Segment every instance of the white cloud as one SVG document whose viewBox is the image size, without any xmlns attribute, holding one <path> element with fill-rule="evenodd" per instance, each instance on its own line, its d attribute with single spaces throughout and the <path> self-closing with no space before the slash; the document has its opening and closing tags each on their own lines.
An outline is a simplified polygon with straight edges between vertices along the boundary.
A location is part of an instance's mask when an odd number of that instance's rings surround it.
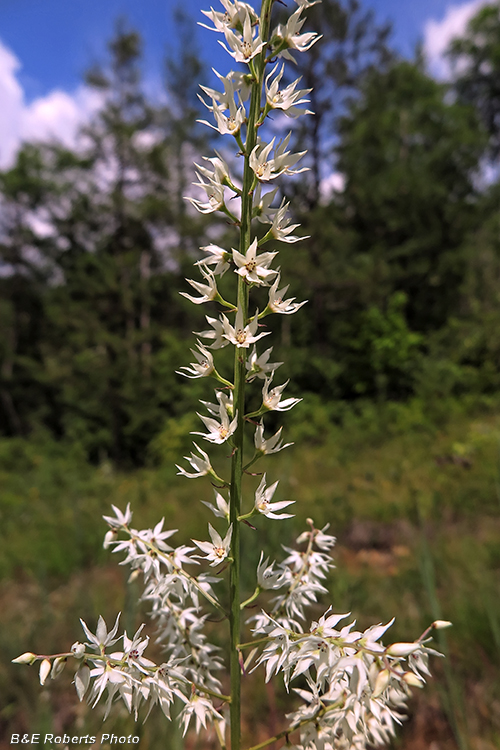
<svg viewBox="0 0 500 750">
<path fill-rule="evenodd" d="M 424 49 L 428 60 L 430 72 L 440 79 L 448 79 L 451 73 L 449 62 L 445 59 L 444 54 L 452 39 L 460 36 L 465 32 L 468 22 L 483 6 L 490 4 L 493 0 L 469 0 L 469 2 L 448 5 L 443 20 L 428 19 L 424 28 Z"/>
<path fill-rule="evenodd" d="M 21 65 L 17 57 L 0 40 L 0 100 L 2 104 L 0 115 L 0 168 L 6 168 L 11 164 L 22 141 L 56 139 L 68 146 L 74 145 L 79 127 L 100 104 L 101 100 L 99 94 L 82 85 L 72 93 L 54 89 L 46 95 L 35 99 L 31 103 L 26 103 L 24 90 L 19 82 L 17 75 Z"/>
<path fill-rule="evenodd" d="M 335 193 L 343 192 L 345 188 L 345 175 L 339 172 L 333 172 L 321 180 L 320 187 L 320 196 L 322 204 L 327 204 L 332 198 Z"/>
</svg>

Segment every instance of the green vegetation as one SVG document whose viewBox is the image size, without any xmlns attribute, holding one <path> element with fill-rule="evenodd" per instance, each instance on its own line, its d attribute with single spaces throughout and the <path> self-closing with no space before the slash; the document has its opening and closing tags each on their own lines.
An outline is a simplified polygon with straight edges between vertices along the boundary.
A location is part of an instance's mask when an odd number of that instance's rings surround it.
<svg viewBox="0 0 500 750">
<path fill-rule="evenodd" d="M 338 538 L 337 567 L 331 582 L 331 601 L 336 612 L 351 611 L 362 627 L 397 614 L 393 637 L 404 640 L 422 631 L 430 619 L 451 619 L 454 627 L 440 643 L 448 658 L 435 664 L 430 689 L 415 697 L 412 716 L 399 741 L 401 748 L 409 738 L 423 737 L 422 722 L 427 723 L 428 736 L 450 747 L 496 748 L 500 729 L 498 684 L 495 677 L 500 666 L 500 479 L 500 403 L 490 398 L 464 406 L 456 401 L 446 404 L 447 418 L 430 414 L 419 401 L 395 408 L 369 405 L 334 416 L 305 403 L 290 430 L 298 444 L 275 459 L 281 499 L 297 499 L 296 518 L 287 522 L 286 539 L 270 523 L 258 528 L 259 543 L 244 551 L 244 587 L 250 592 L 254 586 L 253 576 L 261 545 L 280 556 L 280 545 L 292 540 L 310 514 L 318 524 L 330 523 Z M 204 532 L 198 502 L 211 496 L 193 495 L 193 484 L 176 475 L 172 462 L 189 446 L 184 436 L 187 424 L 171 423 L 156 448 L 156 461 L 162 452 L 162 464 L 128 473 L 115 470 L 108 461 L 93 468 L 74 450 L 46 439 L 42 441 L 3 440 L 0 444 L 0 473 L 3 489 L 1 539 L 3 582 L 0 586 L 0 624 L 5 658 L 0 671 L 0 719 L 10 731 L 38 731 L 40 727 L 73 726 L 77 715 L 92 732 L 100 731 L 98 715 L 79 705 L 69 686 L 71 674 L 54 683 L 44 700 L 35 670 L 21 670 L 8 661 L 26 649 L 51 650 L 80 638 L 79 616 L 94 622 L 100 612 L 110 620 L 121 609 L 129 631 L 141 621 L 134 600 L 140 590 L 140 580 L 127 585 L 127 574 L 101 545 L 106 526 L 101 518 L 112 502 L 122 509 L 130 501 L 138 528 L 147 527 L 165 515 L 167 527 L 181 529 L 178 537 L 186 541 Z M 249 687 L 256 694 L 247 718 L 255 738 L 255 723 L 273 722 L 272 712 L 258 691 L 258 680 Z M 154 718 L 143 730 L 149 747 L 156 747 L 155 732 L 160 731 Z M 105 724 L 132 729 L 120 711 Z M 28 704 L 38 707 L 26 713 Z"/>
<path fill-rule="evenodd" d="M 451 84 L 438 83 L 427 74 L 423 59 L 400 60 L 389 47 L 390 35 L 356 4 L 326 0 L 311 9 L 311 22 L 325 35 L 300 71 L 304 87 L 313 87 L 316 116 L 294 132 L 295 148 L 308 148 L 311 171 L 285 187 L 308 239 L 280 255 L 294 297 L 310 301 L 296 320 L 284 315 L 281 330 L 265 339 L 274 346 L 273 360 L 287 360 L 278 377 L 306 398 L 284 421 L 296 445 L 276 458 L 279 499 L 297 499 L 296 518 L 285 524 L 291 539 L 310 515 L 318 524 L 330 522 L 339 542 L 331 595 L 335 611 L 352 611 L 364 626 L 398 613 L 393 636 L 407 641 L 437 617 L 454 621 L 439 646 L 448 656 L 437 664 L 430 689 L 415 696 L 413 712 L 397 747 L 484 750 L 500 749 L 500 353 L 499 112 L 500 7 L 496 2 L 482 9 L 450 51 L 457 73 Z M 100 715 L 76 703 L 69 676 L 51 684 L 43 698 L 35 671 L 11 667 L 10 659 L 27 649 L 50 652 L 81 637 L 78 616 L 93 624 L 99 613 L 109 620 L 121 609 L 129 633 L 142 617 L 134 604 L 141 586 L 102 549 L 103 512 L 132 503 L 136 525 L 146 527 L 162 518 L 185 539 L 203 537 L 205 521 L 198 511 L 203 489 L 176 476 L 174 465 L 192 448 L 189 432 L 199 428 L 193 413 L 199 398 L 209 398 L 206 382 L 187 385 L 174 372 L 189 361 L 188 340 L 206 325 L 177 292 L 192 291 L 183 278 L 204 244 L 223 241 L 226 228 L 194 213 L 182 198 L 194 178 L 193 161 L 207 151 L 196 123 L 201 105 L 185 81 L 199 81 L 201 66 L 189 21 L 179 14 L 179 43 L 166 65 L 167 106 L 151 99 L 141 81 L 141 40 L 135 31 L 118 27 L 106 64 L 89 72 L 87 80 L 102 96 L 102 106 L 87 127 L 81 149 L 70 150 L 53 143 L 26 144 L 12 167 L 0 174 L 0 599 L 0 733 L 55 730 L 101 731 Z M 259 722 L 275 729 L 281 697 L 251 684 L 247 726 L 255 739 Z M 140 732 L 142 750 L 165 746 L 165 729 L 154 713 L 144 728 L 119 711 L 108 720 L 109 731 Z M 244 550 L 243 584 L 250 592 L 260 545 Z M 322 178 L 339 171 L 345 187 L 326 196 Z M 268 523 L 263 546 L 280 554 L 278 531 Z M 167 736 L 169 750 L 182 748 L 178 735 Z"/>
</svg>

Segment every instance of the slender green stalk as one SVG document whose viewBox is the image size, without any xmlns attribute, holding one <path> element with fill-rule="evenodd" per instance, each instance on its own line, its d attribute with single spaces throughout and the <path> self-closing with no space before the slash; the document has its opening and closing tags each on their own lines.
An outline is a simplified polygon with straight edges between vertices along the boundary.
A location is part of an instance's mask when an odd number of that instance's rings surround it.
<svg viewBox="0 0 500 750">
<path fill-rule="evenodd" d="M 240 576 L 241 557 L 240 546 L 240 524 L 238 520 L 241 509 L 244 439 L 245 392 L 246 372 L 246 349 L 236 347 L 234 366 L 234 407 L 238 414 L 237 428 L 234 435 L 234 448 L 231 467 L 230 520 L 233 526 L 232 545 L 231 552 L 233 560 L 230 571 L 230 664 L 231 698 L 230 712 L 231 728 L 231 750 L 240 750 L 241 742 L 241 677 L 240 654 L 238 647 L 240 640 L 240 617 L 241 613 Z M 253 205 L 254 176 L 249 161 L 250 155 L 257 142 L 258 121 L 261 113 L 261 104 L 266 56 L 265 47 L 255 66 L 255 77 L 252 88 L 244 152 L 244 165 L 241 210 L 239 249 L 243 255 L 251 244 L 251 226 Z M 238 280 L 237 308 L 242 311 L 245 325 L 248 318 L 249 287 L 241 275 Z M 263 0 L 260 19 L 260 31 L 262 40 L 268 40 L 271 11 L 274 0 Z"/>
</svg>

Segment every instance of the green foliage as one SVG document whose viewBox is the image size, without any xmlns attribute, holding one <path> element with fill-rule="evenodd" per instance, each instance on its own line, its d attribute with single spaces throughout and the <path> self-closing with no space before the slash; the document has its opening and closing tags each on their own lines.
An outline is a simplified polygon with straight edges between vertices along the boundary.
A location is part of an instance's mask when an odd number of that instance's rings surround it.
<svg viewBox="0 0 500 750">
<path fill-rule="evenodd" d="M 1 282 L 4 294 L 0 307 L 4 331 L 1 342 L 0 410 L 4 413 L 5 434 L 26 434 L 40 424 L 82 446 L 95 462 L 108 454 L 118 464 L 143 462 L 151 438 L 160 431 L 165 418 L 187 405 L 174 372 L 189 355 L 183 338 L 193 326 L 178 295 L 185 253 L 200 245 L 201 222 L 190 219 L 188 240 L 185 219 L 179 207 L 180 167 L 185 184 L 188 166 L 178 164 L 179 150 L 188 153 L 199 140 L 189 122 L 194 120 L 192 105 L 188 113 L 171 112 L 146 100 L 140 75 L 141 41 L 137 33 L 120 26 L 109 46 L 111 58 L 106 68 L 96 67 L 87 75 L 87 83 L 99 90 L 104 103 L 85 130 L 85 147 L 76 154 L 55 145 L 26 146 L 14 167 L 3 175 L 2 184 L 6 205 L 2 259 L 11 276 Z M 167 250 L 161 237 L 171 234 L 172 251 Z M 40 220 L 49 228 L 41 233 L 36 229 Z M 197 61 L 191 44 L 191 65 Z M 171 136 L 175 129 L 177 146 Z"/>
<path fill-rule="evenodd" d="M 463 37 L 453 39 L 447 52 L 454 71 L 454 87 L 460 99 L 474 106 L 482 121 L 489 136 L 489 152 L 496 160 L 500 150 L 500 92 L 498 86 L 498 79 L 500 72 L 500 5 L 494 2 L 483 7 L 470 19 Z"/>
<path fill-rule="evenodd" d="M 447 403 L 447 416 L 431 411 L 426 402 L 392 405 L 369 403 L 349 407 L 343 402 L 322 410 L 320 402 L 308 398 L 288 435 L 298 444 L 275 457 L 282 499 L 297 499 L 297 516 L 285 530 L 278 524 L 259 527 L 244 554 L 244 590 L 252 593 L 255 565 L 262 547 L 281 559 L 283 548 L 302 529 L 307 516 L 314 515 L 318 524 L 330 523 L 339 540 L 330 592 L 335 612 L 352 611 L 362 629 L 374 621 L 386 621 L 397 611 L 394 638 L 404 639 L 409 631 L 418 633 L 436 616 L 454 621 L 448 635 L 446 667 L 459 691 L 468 698 L 464 706 L 469 731 L 486 743 L 499 731 L 494 706 L 499 697 L 496 678 L 499 662 L 500 586 L 498 468 L 500 425 L 498 399 L 467 407 L 461 400 Z M 41 725 L 43 711 L 48 725 L 60 720 L 69 729 L 75 719 L 68 702 L 69 674 L 50 690 L 48 702 L 42 702 L 36 671 L 16 669 L 9 661 L 27 648 L 56 650 L 80 637 L 78 615 L 94 623 L 99 612 L 109 619 L 121 609 L 131 632 L 141 615 L 128 605 L 140 591 L 140 582 L 124 597 L 126 573 L 101 546 L 105 528 L 101 518 L 112 503 L 123 509 L 131 501 L 135 528 L 147 527 L 166 516 L 166 528 L 179 528 L 179 542 L 201 537 L 205 524 L 199 500 L 213 500 L 208 489 L 177 476 L 172 464 L 184 450 L 182 432 L 191 426 L 181 420 L 168 422 L 161 442 L 166 461 L 154 468 L 119 473 L 107 461 L 97 467 L 87 464 L 82 450 L 40 436 L 39 441 L 0 440 L 1 542 L 0 624 L 6 657 L 0 666 L 0 701 L 6 726 L 34 731 Z M 437 675 L 415 707 L 416 717 L 406 726 L 405 737 L 416 739 L 422 717 L 438 700 L 446 708 L 449 722 L 457 715 L 459 698 L 437 693 L 447 679 L 440 662 Z M 157 748 L 155 713 L 142 729 L 144 747 Z M 81 705 L 79 710 L 86 727 L 102 727 L 100 716 Z M 429 723 L 427 736 L 438 737 L 445 709 L 436 724 Z M 117 714 L 102 731 L 121 726 L 125 718 Z M 252 727 L 260 725 L 265 714 L 247 713 Z M 260 706 L 263 698 L 256 688 L 252 707 Z M 265 458 L 254 470 L 265 470 Z"/>
<path fill-rule="evenodd" d="M 371 70 L 384 70 L 393 58 L 388 42 L 391 31 L 390 24 L 376 24 L 374 10 L 367 10 L 356 0 L 323 0 L 309 9 L 304 29 L 311 32 L 321 30 L 321 43 L 313 45 L 306 56 L 297 58 L 297 75 L 301 75 L 301 87 L 311 90 L 311 109 L 314 113 L 314 117 L 301 118 L 292 132 L 295 139 L 295 150 L 309 150 L 305 158 L 311 171 L 304 174 L 299 181 L 291 182 L 287 190 L 294 193 L 293 205 L 301 202 L 307 211 L 318 207 L 322 196 L 322 181 L 335 166 L 334 151 L 337 138 L 337 121 L 350 98 L 357 97 L 361 83 Z M 293 79 L 297 78 L 293 70 Z"/>
<path fill-rule="evenodd" d="M 313 117 L 304 118 L 305 130 L 294 132 L 298 143 L 310 148 L 310 172 L 286 187 L 297 194 L 306 241 L 295 244 L 282 260 L 284 275 L 292 279 L 290 294 L 309 301 L 301 318 L 282 316 L 281 330 L 267 339 L 276 346 L 275 359 L 286 359 L 282 377 L 336 411 L 344 398 L 364 411 L 369 401 L 402 401 L 415 396 L 439 405 L 456 396 L 475 398 L 498 389 L 500 299 L 498 295 L 498 186 L 482 187 L 477 175 L 487 140 L 481 125 L 483 94 L 494 103 L 493 81 L 466 105 L 424 72 L 420 62 L 396 61 L 388 48 L 389 28 L 379 27 L 361 6 L 328 0 L 312 8 L 310 24 L 320 24 L 324 38 L 306 58 L 301 87 L 314 86 Z M 205 146 L 197 126 L 197 90 L 188 82 L 197 78 L 201 65 L 188 18 L 179 10 L 177 44 L 164 66 L 169 105 L 161 106 L 147 95 L 141 79 L 142 44 L 138 34 L 121 23 L 109 45 L 109 61 L 90 70 L 86 81 L 98 91 L 103 103 L 86 128 L 81 148 L 73 151 L 53 144 L 25 145 L 13 167 L 0 175 L 2 205 L 0 255 L 6 273 L 0 280 L 0 423 L 5 436 L 24 436 L 41 427 L 57 438 L 74 440 L 95 463 L 109 456 L 118 465 L 142 464 L 168 452 L 168 429 L 186 409 L 192 410 L 202 391 L 184 388 L 174 371 L 191 359 L 186 341 L 197 324 L 178 290 L 191 291 L 182 278 L 201 246 L 215 240 L 225 247 L 225 226 L 207 226 L 207 218 L 191 212 L 183 199 L 193 177 L 193 161 Z M 495 5 L 480 11 L 463 40 L 455 42 L 456 55 L 469 56 L 468 76 L 494 57 Z M 322 179 L 336 169 L 345 187 L 326 199 Z M 292 356 L 280 357 L 280 346 Z"/>
<path fill-rule="evenodd" d="M 40 435 L 36 441 L 27 442 L 19 438 L 1 439 L 0 444 L 0 475 L 3 488 L 1 506 L 0 578 L 11 577 L 16 573 L 29 574 L 43 581 L 52 576 L 67 576 L 73 571 L 98 562 L 102 558 L 100 533 L 95 522 L 108 505 L 109 479 L 104 472 L 99 473 L 86 463 L 84 452 L 75 443 L 71 446 L 55 443 L 46 435 Z"/>
<path fill-rule="evenodd" d="M 361 98 L 353 103 L 340 124 L 339 169 L 347 175 L 342 202 L 356 234 L 359 251 L 370 249 L 379 283 L 379 294 L 385 294 L 395 287 L 408 295 L 407 317 L 413 330 L 428 331 L 441 327 L 456 308 L 457 296 L 455 291 L 465 275 L 465 260 L 461 248 L 467 233 L 475 226 L 476 219 L 473 173 L 484 149 L 484 139 L 473 109 L 447 100 L 445 87 L 432 80 L 416 65 L 404 62 L 393 66 L 385 73 L 374 72 L 365 80 Z"/>
</svg>

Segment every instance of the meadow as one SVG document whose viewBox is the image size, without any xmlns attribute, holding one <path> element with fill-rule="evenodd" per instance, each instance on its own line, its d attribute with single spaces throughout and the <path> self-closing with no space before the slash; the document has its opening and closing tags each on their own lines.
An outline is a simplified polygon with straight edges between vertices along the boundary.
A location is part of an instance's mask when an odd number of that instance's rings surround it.
<svg viewBox="0 0 500 750">
<path fill-rule="evenodd" d="M 361 628 L 396 617 L 391 638 L 405 641 L 418 636 L 433 619 L 452 620 L 453 628 L 438 633 L 437 646 L 447 658 L 432 661 L 433 677 L 423 691 L 415 691 L 410 717 L 393 745 L 404 750 L 429 748 L 471 750 L 500 749 L 500 402 L 498 398 L 476 398 L 428 403 L 415 399 L 404 405 L 360 403 L 354 408 L 307 402 L 296 409 L 288 433 L 296 444 L 274 458 L 274 476 L 280 480 L 279 499 L 296 499 L 295 517 L 284 524 L 262 524 L 244 535 L 244 588 L 253 590 L 253 572 L 262 546 L 280 559 L 280 544 L 290 544 L 310 515 L 319 526 L 329 523 L 338 540 L 335 552 L 336 568 L 328 584 L 330 596 L 317 607 L 319 615 L 330 602 L 335 612 L 351 612 Z M 209 747 L 188 734 L 186 744 L 155 710 L 146 723 L 135 724 L 119 704 L 103 725 L 101 712 L 78 702 L 69 668 L 46 688 L 39 687 L 37 670 L 10 664 L 10 660 L 26 650 L 51 654 L 82 638 L 79 616 L 93 628 L 99 613 L 111 624 L 119 610 L 127 632 L 132 633 L 148 609 L 137 603 L 141 580 L 127 581 L 129 572 L 101 543 L 107 527 L 101 517 L 113 503 L 122 509 L 130 502 L 136 527 L 145 528 L 165 516 L 167 528 L 179 528 L 178 541 L 203 537 L 206 518 L 199 501 L 212 499 L 209 484 L 177 478 L 174 464 L 190 448 L 190 417 L 169 421 L 151 446 L 149 467 L 126 472 L 114 469 L 111 463 L 89 464 L 82 451 L 41 434 L 29 440 L 7 438 L 0 442 L 0 625 L 2 657 L 0 664 L 0 748 L 7 748 L 12 732 L 138 733 L 143 750 Z M 250 674 L 245 680 L 245 735 L 254 742 L 281 728 L 278 720 L 290 698 L 281 687 L 262 687 L 262 674 Z M 213 637 L 224 645 L 215 622 Z M 265 458 L 254 470 L 263 471 Z"/>
</svg>

